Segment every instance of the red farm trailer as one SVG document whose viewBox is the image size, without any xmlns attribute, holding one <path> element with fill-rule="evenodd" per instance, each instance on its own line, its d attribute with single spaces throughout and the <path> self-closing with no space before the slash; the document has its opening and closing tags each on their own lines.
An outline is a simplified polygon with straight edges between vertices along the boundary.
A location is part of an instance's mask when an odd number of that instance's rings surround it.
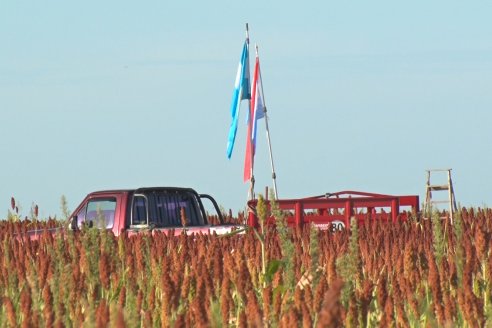
<svg viewBox="0 0 492 328">
<path fill-rule="evenodd" d="M 281 199 L 277 200 L 279 207 L 286 215 L 288 225 L 294 227 L 301 227 L 306 224 L 313 224 L 321 229 L 341 229 L 350 226 L 350 221 L 353 216 L 360 224 L 366 220 L 380 220 L 392 222 L 399 220 L 407 220 L 410 215 L 416 215 L 419 211 L 419 197 L 415 195 L 396 196 L 356 191 L 339 191 L 341 192 L 329 193 L 323 195 L 297 199 Z M 247 224 L 258 228 L 259 224 L 256 212 L 257 200 L 255 199 L 248 202 L 249 211 Z M 270 217 L 267 223 L 274 223 L 274 218 Z"/>
</svg>

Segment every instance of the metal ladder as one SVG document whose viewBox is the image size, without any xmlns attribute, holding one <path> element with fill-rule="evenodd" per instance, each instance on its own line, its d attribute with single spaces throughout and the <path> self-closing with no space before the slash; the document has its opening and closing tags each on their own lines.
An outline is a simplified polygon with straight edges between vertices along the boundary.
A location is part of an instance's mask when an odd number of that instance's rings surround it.
<svg viewBox="0 0 492 328">
<path fill-rule="evenodd" d="M 427 174 L 426 193 L 426 198 L 424 206 L 424 216 L 430 218 L 432 214 L 432 208 L 433 204 L 443 203 L 447 203 L 449 206 L 450 223 L 453 224 L 453 215 L 457 210 L 457 206 L 452 182 L 451 173 L 451 169 L 429 169 L 431 170 L 426 170 Z M 431 173 L 438 173 L 440 172 L 442 173 L 447 172 L 447 184 L 441 185 L 435 185 L 431 184 Z M 432 191 L 448 191 L 448 200 L 432 200 Z"/>
</svg>

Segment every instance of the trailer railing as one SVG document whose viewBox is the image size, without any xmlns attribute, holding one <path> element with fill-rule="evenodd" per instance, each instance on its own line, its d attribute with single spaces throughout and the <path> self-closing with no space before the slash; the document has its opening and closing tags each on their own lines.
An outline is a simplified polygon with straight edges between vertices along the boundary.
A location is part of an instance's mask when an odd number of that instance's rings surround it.
<svg viewBox="0 0 492 328">
<path fill-rule="evenodd" d="M 311 223 L 321 228 L 329 228 L 333 223 L 342 224 L 346 227 L 350 227 L 350 221 L 353 216 L 359 222 L 363 222 L 366 220 L 381 220 L 395 222 L 398 220 L 407 220 L 410 213 L 416 215 L 419 211 L 419 197 L 416 195 L 409 195 L 399 196 L 379 194 L 356 191 L 342 191 L 318 196 L 296 199 L 280 199 L 276 201 L 279 207 L 286 215 L 288 226 L 294 226 L 301 227 L 306 224 Z M 248 226 L 259 227 L 258 219 L 256 212 L 257 200 L 252 200 L 247 203 L 250 209 L 248 217 Z M 274 223 L 276 218 L 270 217 L 267 223 Z M 266 204 L 269 206 L 268 199 Z"/>
</svg>

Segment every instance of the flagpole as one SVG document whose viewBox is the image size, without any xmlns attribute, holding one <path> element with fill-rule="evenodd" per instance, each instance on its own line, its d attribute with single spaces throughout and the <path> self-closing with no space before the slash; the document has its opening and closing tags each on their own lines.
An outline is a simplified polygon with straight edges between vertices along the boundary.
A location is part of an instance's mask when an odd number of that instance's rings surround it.
<svg viewBox="0 0 492 328">
<path fill-rule="evenodd" d="M 250 189 L 248 192 L 248 196 L 249 200 L 251 200 L 255 199 L 254 188 L 255 181 L 253 171 L 253 163 L 252 161 L 251 172 L 250 185 Z M 249 26 L 247 22 L 246 24 L 246 40 L 248 47 L 248 53 L 249 51 L 249 43 L 250 45 L 249 38 Z M 249 118 L 250 120 L 254 119 L 251 116 L 251 96 L 248 100 L 248 104 Z M 249 69 L 250 65 L 249 54 L 248 56 L 248 61 L 247 65 L 248 71 L 248 75 L 250 75 L 249 73 Z M 253 160 L 253 152 L 251 152 L 251 160 Z M 251 138 L 251 136 L 247 136 L 247 138 Z M 247 91 L 251 93 L 251 90 Z"/>
<path fill-rule="evenodd" d="M 265 120 L 266 133 L 269 151 L 270 162 L 272 171 L 272 176 L 275 198 L 278 199 L 278 196 L 276 180 L 276 175 L 273 158 L 271 142 L 269 127 L 268 122 L 267 110 L 263 89 L 263 87 L 262 76 L 260 72 L 259 76 L 261 84 L 261 94 L 263 103 L 263 107 Z M 258 47 L 256 44 L 256 56 L 258 56 Z"/>
</svg>

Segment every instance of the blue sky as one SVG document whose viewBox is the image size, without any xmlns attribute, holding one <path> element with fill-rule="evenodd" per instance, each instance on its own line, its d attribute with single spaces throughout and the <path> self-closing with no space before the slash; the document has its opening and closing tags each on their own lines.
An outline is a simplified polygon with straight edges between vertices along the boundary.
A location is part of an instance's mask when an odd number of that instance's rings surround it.
<svg viewBox="0 0 492 328">
<path fill-rule="evenodd" d="M 242 183 L 245 124 L 240 124 L 232 160 L 226 160 L 227 135 L 230 123 L 229 107 L 244 36 L 244 24 L 249 22 L 251 42 L 259 45 L 266 105 L 270 116 L 270 128 L 280 198 L 295 198 L 348 189 L 393 194 L 419 194 L 423 202 L 426 168 L 452 168 L 457 200 L 464 205 L 492 204 L 491 108 L 492 104 L 492 2 L 441 1 L 401 3 L 392 1 L 362 2 L 311 1 L 302 4 L 276 1 L 243 3 L 228 1 L 197 3 L 186 1 L 89 1 L 74 3 L 63 1 L 3 1 L 0 5 L 0 154 L 0 208 L 7 212 L 11 195 L 16 197 L 27 215 L 32 202 L 39 204 L 41 216 L 58 215 L 61 194 L 67 197 L 70 209 L 74 209 L 87 193 L 95 190 L 147 186 L 188 186 L 213 195 L 221 205 L 236 212 L 244 208 L 248 186 Z M 260 123 L 255 167 L 258 192 L 271 183 L 264 122 Z M 246 105 L 243 101 L 241 116 L 243 123 Z"/>
</svg>

